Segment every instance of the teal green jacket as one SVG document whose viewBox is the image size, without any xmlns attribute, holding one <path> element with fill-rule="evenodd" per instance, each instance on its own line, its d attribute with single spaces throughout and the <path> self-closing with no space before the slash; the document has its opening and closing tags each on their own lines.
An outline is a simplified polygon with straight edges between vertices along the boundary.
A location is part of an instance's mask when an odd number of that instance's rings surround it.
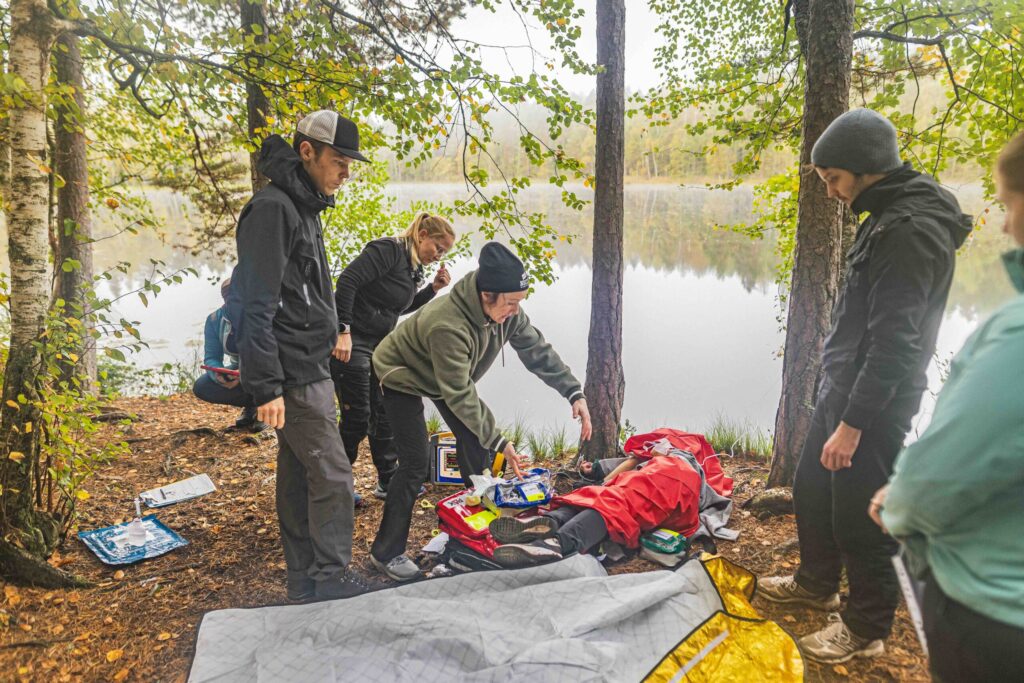
<svg viewBox="0 0 1024 683">
<path fill-rule="evenodd" d="M 490 321 L 484 313 L 476 286 L 477 271 L 473 271 L 454 285 L 450 294 L 434 299 L 404 321 L 380 343 L 373 355 L 374 370 L 382 385 L 399 392 L 442 400 L 455 415 L 486 447 L 495 451 L 503 450 L 508 442 L 502 435 L 490 410 L 478 395 L 475 385 L 495 361 L 507 341 L 528 370 L 572 403 L 583 396 L 580 383 L 522 310 L 499 325 Z"/>
<path fill-rule="evenodd" d="M 931 422 L 918 440 L 900 452 L 881 515 L 888 532 L 905 543 L 912 566 L 918 571 L 927 565 L 943 592 L 958 603 L 998 621 L 1024 629 L 1024 294 L 1005 304 L 971 336 L 952 362 L 950 374 L 939 395 Z M 1003 256 L 1017 290 L 1024 292 L 1024 249 Z"/>
</svg>

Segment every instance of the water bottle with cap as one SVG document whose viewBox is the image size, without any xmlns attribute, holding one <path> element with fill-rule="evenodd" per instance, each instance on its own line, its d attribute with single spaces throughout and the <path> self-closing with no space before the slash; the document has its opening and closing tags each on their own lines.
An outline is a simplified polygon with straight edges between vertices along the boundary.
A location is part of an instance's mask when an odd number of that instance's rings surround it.
<svg viewBox="0 0 1024 683">
<path fill-rule="evenodd" d="M 140 499 L 135 498 L 136 516 L 128 526 L 127 531 L 127 541 L 130 546 L 137 547 L 145 545 L 147 532 L 141 518 L 141 512 Z"/>
</svg>

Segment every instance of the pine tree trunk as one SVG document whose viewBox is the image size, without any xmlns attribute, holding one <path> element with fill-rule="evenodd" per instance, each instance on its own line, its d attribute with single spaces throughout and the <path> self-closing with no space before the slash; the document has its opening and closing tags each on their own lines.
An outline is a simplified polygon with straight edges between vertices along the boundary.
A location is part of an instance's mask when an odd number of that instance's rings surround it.
<svg viewBox="0 0 1024 683">
<path fill-rule="evenodd" d="M 25 81 L 23 99 L 16 100 L 10 111 L 11 179 L 7 210 L 10 269 L 10 353 L 5 371 L 0 416 L 0 487 L 0 576 L 12 581 L 46 581 L 54 569 L 41 560 L 50 554 L 58 539 L 58 525 L 51 517 L 36 510 L 33 503 L 33 469 L 38 466 L 37 427 L 37 409 L 32 407 L 39 368 L 39 355 L 33 343 L 42 335 L 49 300 L 48 177 L 38 166 L 46 154 L 46 101 L 44 89 L 50 70 L 49 53 L 54 35 L 52 18 L 45 0 L 12 0 L 11 9 L 10 73 Z"/>
<path fill-rule="evenodd" d="M 625 383 L 622 364 L 623 278 L 623 193 L 625 100 L 624 96 L 625 44 L 625 5 L 623 0 L 598 0 L 596 6 L 597 38 L 597 63 L 605 69 L 597 77 L 596 108 L 596 143 L 591 315 L 585 391 L 594 425 L 592 440 L 583 447 L 583 456 L 592 460 L 613 456 L 619 448 L 618 440 Z"/>
<path fill-rule="evenodd" d="M 267 184 L 268 180 L 257 168 L 259 147 L 265 134 L 269 109 L 269 101 L 259 84 L 251 79 L 246 82 L 247 131 L 250 142 L 256 146 L 254 151 L 250 152 L 250 171 L 253 190 L 255 193 Z M 267 26 L 265 8 L 263 0 L 239 0 L 241 26 L 243 33 L 251 35 L 257 45 L 267 44 Z M 257 56 L 250 56 L 247 62 L 249 70 L 258 69 L 262 63 L 262 59 Z M 260 27 L 254 31 L 253 26 Z"/>
<path fill-rule="evenodd" d="M 9 197 L 10 165 L 9 117 L 2 117 L 0 121 L 0 211 L 6 215 L 6 203 Z M 6 50 L 6 45 L 0 42 L 0 73 L 8 73 L 9 56 Z"/>
<path fill-rule="evenodd" d="M 844 220 L 842 204 L 827 198 L 825 186 L 809 164 L 812 147 L 829 123 L 848 109 L 851 73 L 854 0 L 806 0 L 795 3 L 795 22 L 805 59 L 805 87 L 796 247 L 787 321 L 781 397 L 776 417 L 772 465 L 768 481 L 769 487 L 790 485 L 801 449 L 809 429 L 820 368 L 823 342 L 831 323 L 831 314 L 838 291 L 841 276 Z"/>
<path fill-rule="evenodd" d="M 55 52 L 58 83 L 74 88 L 73 103 L 59 109 L 56 125 L 56 143 L 55 170 L 65 183 L 58 191 L 57 226 L 58 253 L 55 262 L 58 268 L 70 259 L 80 264 L 69 270 L 59 269 L 58 293 L 67 303 L 65 314 L 84 318 L 86 302 L 84 290 L 91 285 L 93 275 L 92 226 L 88 204 L 89 200 L 88 171 L 85 132 L 85 103 L 81 53 L 79 47 L 79 38 L 67 32 L 57 40 L 61 48 Z M 67 349 L 79 357 L 74 366 L 69 366 L 67 379 L 77 378 L 84 391 L 94 391 L 96 384 L 96 350 L 89 326 L 78 347 Z"/>
</svg>

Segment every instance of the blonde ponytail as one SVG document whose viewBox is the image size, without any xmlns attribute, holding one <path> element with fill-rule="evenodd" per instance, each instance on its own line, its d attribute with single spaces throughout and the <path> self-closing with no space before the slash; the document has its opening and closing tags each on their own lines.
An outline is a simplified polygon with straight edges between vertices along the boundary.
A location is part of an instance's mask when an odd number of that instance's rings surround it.
<svg viewBox="0 0 1024 683">
<path fill-rule="evenodd" d="M 448 236 L 455 239 L 455 233 L 450 223 L 445 218 L 425 212 L 420 212 L 407 229 L 398 237 L 404 241 L 409 253 L 413 268 L 419 267 L 420 263 L 417 247 L 418 243 L 418 235 L 421 230 L 427 230 L 427 238 L 437 238 Z"/>
</svg>

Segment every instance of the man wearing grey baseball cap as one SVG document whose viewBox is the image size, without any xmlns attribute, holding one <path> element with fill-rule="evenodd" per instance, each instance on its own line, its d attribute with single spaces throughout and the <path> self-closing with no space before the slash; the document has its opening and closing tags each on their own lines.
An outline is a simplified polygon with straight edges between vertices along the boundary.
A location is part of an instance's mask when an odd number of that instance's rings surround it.
<svg viewBox="0 0 1024 683">
<path fill-rule="evenodd" d="M 962 214 L 955 198 L 932 179 L 900 161 L 896 130 L 888 120 L 872 110 L 856 109 L 835 119 L 812 149 L 812 162 L 830 197 L 841 200 L 857 215 L 867 213 L 849 253 L 845 284 L 833 311 L 833 325 L 823 347 L 823 375 L 811 424 L 797 468 L 793 493 L 802 563 L 794 577 L 766 577 L 759 582 L 761 596 L 779 603 L 796 603 L 828 611 L 839 611 L 840 574 L 845 569 L 849 585 L 849 599 L 840 619 L 798 641 L 804 656 L 818 662 L 835 663 L 882 654 L 899 598 L 899 586 L 891 560 L 898 544 L 872 523 L 867 510 L 872 494 L 886 482 L 927 386 L 926 370 L 934 350 L 953 274 L 956 250 L 971 231 L 971 218 Z"/>
<path fill-rule="evenodd" d="M 321 211 L 334 205 L 334 195 L 348 177 L 352 160 L 367 161 L 360 152 L 357 124 L 330 110 L 311 112 L 298 123 L 292 145 L 276 134 L 265 139 L 257 167 L 271 182 L 255 194 L 241 212 L 236 235 L 238 262 L 231 279 L 238 301 L 228 315 L 236 329 L 242 386 L 254 398 L 258 419 L 276 428 L 278 440 L 276 503 L 287 569 L 287 595 L 297 601 L 346 597 L 370 590 L 369 582 L 351 569 L 354 491 L 351 467 L 335 424 L 336 411 L 328 361 L 338 332 L 331 277 L 322 234 Z"/>
</svg>

